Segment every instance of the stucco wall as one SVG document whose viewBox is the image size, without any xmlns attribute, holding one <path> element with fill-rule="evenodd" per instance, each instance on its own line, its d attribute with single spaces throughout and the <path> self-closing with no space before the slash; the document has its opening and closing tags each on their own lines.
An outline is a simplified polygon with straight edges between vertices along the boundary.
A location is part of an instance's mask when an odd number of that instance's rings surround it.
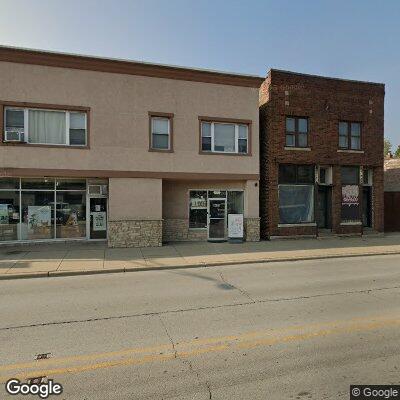
<svg viewBox="0 0 400 400">
<path fill-rule="evenodd" d="M 247 218 L 255 218 L 259 217 L 259 181 L 250 180 L 246 181 L 245 188 L 245 199 L 244 206 L 245 208 L 244 213 Z"/>
<path fill-rule="evenodd" d="M 79 70 L 52 67 L 0 62 L 0 100 L 90 107 L 90 150 L 17 146 L 0 146 L 0 168 L 32 168 L 55 169 L 175 172 L 259 174 L 258 119 L 258 89 L 217 84 Z M 199 125 L 198 116 L 208 116 L 252 120 L 252 156 L 199 155 Z M 174 153 L 148 152 L 149 142 L 149 111 L 174 113 Z"/>
<path fill-rule="evenodd" d="M 109 180 L 109 221 L 139 220 L 158 220 L 162 218 L 162 179 L 124 178 L 113 178 Z"/>
</svg>

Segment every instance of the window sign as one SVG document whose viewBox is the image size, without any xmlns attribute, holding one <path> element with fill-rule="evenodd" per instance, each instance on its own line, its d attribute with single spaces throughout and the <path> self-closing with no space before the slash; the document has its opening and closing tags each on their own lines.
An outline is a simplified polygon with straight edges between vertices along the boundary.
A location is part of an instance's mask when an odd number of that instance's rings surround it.
<svg viewBox="0 0 400 400">
<path fill-rule="evenodd" d="M 46 231 L 51 225 L 51 206 L 28 206 L 28 232 L 34 234 L 41 231 Z"/>
<path fill-rule="evenodd" d="M 7 224 L 9 223 L 9 219 L 8 206 L 7 204 L 0 204 L 0 224 Z"/>
<path fill-rule="evenodd" d="M 346 221 L 350 221 L 359 220 L 359 185 L 346 185 L 342 187 L 342 220 Z"/>
<path fill-rule="evenodd" d="M 105 231 L 107 227 L 106 216 L 106 212 L 94 212 L 92 213 L 93 219 L 93 231 Z"/>
<path fill-rule="evenodd" d="M 191 200 L 191 204 L 190 206 L 192 210 L 197 209 L 202 209 L 207 208 L 207 202 L 206 198 L 192 198 Z"/>
</svg>

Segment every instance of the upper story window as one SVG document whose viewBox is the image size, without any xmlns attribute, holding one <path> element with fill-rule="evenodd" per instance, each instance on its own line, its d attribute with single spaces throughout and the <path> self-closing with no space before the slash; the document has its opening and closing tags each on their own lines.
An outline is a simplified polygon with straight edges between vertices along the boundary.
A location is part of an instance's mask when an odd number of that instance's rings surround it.
<svg viewBox="0 0 400 400">
<path fill-rule="evenodd" d="M 286 117 L 286 141 L 285 143 L 286 147 L 308 147 L 308 119 L 305 117 Z"/>
<path fill-rule="evenodd" d="M 5 121 L 4 128 L 4 141 L 9 142 L 23 142 L 31 144 L 56 145 L 79 146 L 87 146 L 87 112 L 55 110 L 50 110 L 29 108 L 5 107 L 4 115 Z"/>
<path fill-rule="evenodd" d="M 223 122 L 201 121 L 201 151 L 205 152 L 239 154 L 243 155 L 249 154 L 249 124 Z"/>
<path fill-rule="evenodd" d="M 155 151 L 172 151 L 172 122 L 173 114 L 155 113 L 149 113 L 150 119 L 150 150 Z"/>
<path fill-rule="evenodd" d="M 357 122 L 348 122 L 341 121 L 339 124 L 339 149 L 357 150 L 361 150 L 361 123 Z"/>
</svg>

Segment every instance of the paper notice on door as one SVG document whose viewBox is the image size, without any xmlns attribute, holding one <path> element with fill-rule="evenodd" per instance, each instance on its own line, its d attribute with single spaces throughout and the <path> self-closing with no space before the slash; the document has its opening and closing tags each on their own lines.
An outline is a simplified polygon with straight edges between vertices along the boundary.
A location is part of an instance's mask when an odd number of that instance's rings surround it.
<svg viewBox="0 0 400 400">
<path fill-rule="evenodd" d="M 106 212 L 92 212 L 93 224 L 93 231 L 105 231 L 107 228 Z"/>
</svg>

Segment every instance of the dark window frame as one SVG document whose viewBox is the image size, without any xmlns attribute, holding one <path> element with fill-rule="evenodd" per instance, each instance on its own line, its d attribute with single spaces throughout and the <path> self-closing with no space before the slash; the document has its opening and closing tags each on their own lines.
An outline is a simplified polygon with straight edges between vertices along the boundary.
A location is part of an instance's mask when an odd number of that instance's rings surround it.
<svg viewBox="0 0 400 400">
<path fill-rule="evenodd" d="M 150 111 L 148 112 L 149 120 L 149 147 L 148 151 L 151 152 L 174 153 L 173 142 L 173 138 L 174 134 L 173 123 L 174 114 L 172 113 L 156 112 Z M 153 147 L 153 128 L 152 124 L 153 118 L 163 118 L 169 120 L 169 148 L 165 149 L 157 148 Z"/>
<path fill-rule="evenodd" d="M 340 150 L 350 150 L 361 151 L 362 149 L 362 122 L 360 121 L 356 121 L 340 120 L 338 126 L 338 146 Z M 359 131 L 360 132 L 359 136 L 352 135 L 351 126 L 353 124 L 358 124 L 360 128 Z M 354 137 L 358 137 L 359 139 L 359 147 L 357 148 L 353 148 L 352 145 L 352 141 L 350 140 Z M 341 135 L 340 132 L 340 125 L 341 123 L 346 124 L 347 129 L 346 130 L 346 135 Z M 347 146 L 345 147 L 341 146 L 340 143 L 340 136 L 348 138 L 347 139 Z"/>
<path fill-rule="evenodd" d="M 286 115 L 285 118 L 285 147 L 296 148 L 308 148 L 310 143 L 309 136 L 310 126 L 309 128 L 310 122 L 309 117 L 303 116 L 294 116 Z M 303 119 L 307 121 L 307 132 L 300 132 L 299 129 L 299 120 L 300 120 Z M 287 119 L 294 119 L 295 121 L 295 130 L 293 131 L 288 131 L 287 128 Z M 306 143 L 303 147 L 299 143 L 299 135 L 301 134 L 305 134 L 306 136 Z M 287 136 L 289 135 L 294 136 L 295 140 L 295 141 L 294 145 L 288 145 L 287 142 Z"/>
</svg>

